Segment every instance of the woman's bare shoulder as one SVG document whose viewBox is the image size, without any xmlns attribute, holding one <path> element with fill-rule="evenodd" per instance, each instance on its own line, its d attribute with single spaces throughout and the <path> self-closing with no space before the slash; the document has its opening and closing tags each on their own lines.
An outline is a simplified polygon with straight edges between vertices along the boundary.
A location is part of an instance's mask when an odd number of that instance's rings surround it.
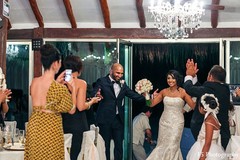
<svg viewBox="0 0 240 160">
<path fill-rule="evenodd" d="M 83 84 L 87 84 L 85 80 L 81 79 L 79 79 L 79 82 Z"/>
<path fill-rule="evenodd" d="M 77 79 L 76 82 L 76 87 L 80 89 L 81 88 L 87 88 L 87 84 L 86 81 L 81 79 Z"/>
<path fill-rule="evenodd" d="M 41 82 L 42 81 L 42 77 L 36 77 L 35 79 L 34 77 L 31 83 L 31 86 L 35 86 L 34 85 Z"/>
<path fill-rule="evenodd" d="M 164 95 L 168 92 L 169 88 L 165 88 L 163 89 L 158 93 L 160 94 L 164 94 Z"/>
<path fill-rule="evenodd" d="M 186 93 L 185 89 L 181 87 L 179 87 L 179 91 L 185 93 Z"/>
</svg>

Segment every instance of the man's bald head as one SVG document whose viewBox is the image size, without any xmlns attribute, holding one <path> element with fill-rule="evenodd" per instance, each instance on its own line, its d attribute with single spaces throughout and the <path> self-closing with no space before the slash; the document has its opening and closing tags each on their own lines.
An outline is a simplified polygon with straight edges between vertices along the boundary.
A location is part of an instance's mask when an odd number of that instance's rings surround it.
<svg viewBox="0 0 240 160">
<path fill-rule="evenodd" d="M 122 65 L 118 63 L 114 63 L 111 67 L 110 72 L 110 76 L 116 81 L 118 81 L 122 78 L 124 70 L 123 71 L 123 66 Z"/>
<path fill-rule="evenodd" d="M 114 63 L 113 65 L 112 63 L 111 70 L 113 70 L 118 68 L 122 68 L 123 70 L 123 66 L 122 65 L 118 63 Z"/>
</svg>

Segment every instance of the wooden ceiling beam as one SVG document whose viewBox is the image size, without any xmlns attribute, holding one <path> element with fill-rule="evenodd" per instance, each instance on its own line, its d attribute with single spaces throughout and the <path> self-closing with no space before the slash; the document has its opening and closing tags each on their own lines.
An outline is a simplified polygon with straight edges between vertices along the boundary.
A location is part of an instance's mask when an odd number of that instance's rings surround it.
<svg viewBox="0 0 240 160">
<path fill-rule="evenodd" d="M 71 24 L 72 28 L 77 28 L 77 25 L 73 12 L 70 0 L 63 0 L 66 10 L 67 14 Z"/>
<path fill-rule="evenodd" d="M 225 6 L 218 5 L 214 4 L 210 5 L 204 5 L 203 8 L 207 10 L 224 10 L 225 8 Z"/>
<path fill-rule="evenodd" d="M 36 18 L 39 25 L 39 27 L 44 27 L 43 18 L 39 10 L 36 0 L 29 0 L 30 5 L 35 16 L 35 18 Z"/>
<path fill-rule="evenodd" d="M 140 26 L 141 28 L 145 28 L 146 27 L 145 16 L 143 7 L 142 3 L 143 5 L 143 0 L 136 0 L 136 6 L 139 20 Z"/>
<path fill-rule="evenodd" d="M 160 30 L 153 28 L 155 29 L 140 28 L 136 29 L 132 28 L 126 28 L 122 29 L 118 28 L 111 29 L 105 28 L 98 29 L 80 28 L 75 29 L 69 28 L 43 28 L 43 37 L 41 38 L 49 38 L 72 39 L 84 39 L 82 38 L 91 39 L 114 39 L 118 38 L 127 39 L 167 39 L 158 31 Z M 197 30 L 195 30 L 191 35 L 190 33 L 189 38 L 223 38 L 236 37 L 240 37 L 240 28 L 201 28 Z M 29 39 L 33 38 L 33 30 L 29 29 L 21 30 L 9 30 L 8 33 L 8 39 Z M 180 39 L 179 42 L 181 41 Z"/>
<path fill-rule="evenodd" d="M 215 10 L 216 8 L 214 10 L 211 10 L 211 24 L 212 28 L 217 28 L 218 22 L 219 11 L 217 10 Z M 212 0 L 212 5 L 219 5 L 220 1 L 221 0 Z"/>
<path fill-rule="evenodd" d="M 107 0 L 99 0 L 103 16 L 105 27 L 106 28 L 111 28 L 110 15 L 109 9 L 108 6 Z"/>
</svg>

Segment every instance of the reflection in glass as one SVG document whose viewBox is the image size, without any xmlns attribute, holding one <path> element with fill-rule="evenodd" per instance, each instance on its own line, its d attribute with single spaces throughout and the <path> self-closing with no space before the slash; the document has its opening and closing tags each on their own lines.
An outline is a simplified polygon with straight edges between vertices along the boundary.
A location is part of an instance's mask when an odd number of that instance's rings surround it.
<svg viewBox="0 0 240 160">
<path fill-rule="evenodd" d="M 233 42 L 235 41 L 231 42 L 230 43 L 230 84 L 240 84 L 240 42 L 238 41 Z"/>
<path fill-rule="evenodd" d="M 24 44 L 7 42 L 6 57 L 6 76 L 7 88 L 11 89 L 12 93 L 11 97 L 12 97 L 8 103 L 9 109 L 8 113 L 6 115 L 5 120 L 13 121 L 17 121 L 18 128 L 23 129 L 24 129 L 24 124 L 28 119 L 28 109 L 29 81 L 29 44 Z"/>
<path fill-rule="evenodd" d="M 110 65 L 111 67 L 112 63 L 117 62 L 118 56 L 117 58 L 117 54 L 116 43 L 114 42 L 47 42 L 45 43 L 50 43 L 56 46 L 62 55 L 63 59 L 68 55 L 71 54 L 75 55 L 80 56 L 83 62 L 83 70 L 81 74 L 81 78 L 85 80 L 88 84 L 92 85 L 92 83 L 96 81 L 99 77 L 105 76 L 109 73 Z"/>
</svg>

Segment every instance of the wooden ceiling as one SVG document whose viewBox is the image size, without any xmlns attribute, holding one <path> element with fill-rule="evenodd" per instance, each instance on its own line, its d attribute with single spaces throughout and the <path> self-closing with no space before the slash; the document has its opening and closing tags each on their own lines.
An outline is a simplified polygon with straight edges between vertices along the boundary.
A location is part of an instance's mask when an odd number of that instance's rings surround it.
<svg viewBox="0 0 240 160">
<path fill-rule="evenodd" d="M 217 28 L 218 20 L 218 15 L 220 10 L 224 10 L 224 6 L 220 5 L 220 0 L 212 0 L 212 3 L 204 6 L 204 9 L 212 11 L 211 12 L 211 24 L 213 28 Z M 101 8 L 102 14 L 104 20 L 105 28 L 111 28 L 111 23 L 109 9 L 107 0 L 99 0 Z M 139 23 L 140 28 L 145 28 L 146 26 L 145 15 L 143 7 L 143 0 L 136 0 L 136 10 L 138 15 Z M 65 6 L 67 15 L 71 24 L 72 29 L 73 28 L 77 28 L 77 25 L 76 20 L 74 16 L 70 0 L 63 0 L 63 2 Z M 31 7 L 40 27 L 44 27 L 43 19 L 41 14 L 38 8 L 36 0 L 29 0 Z"/>
<path fill-rule="evenodd" d="M 148 12 L 148 7 L 152 0 L 123 0 L 119 1 L 113 0 L 92 0 L 88 1 L 70 0 L 27 0 L 8 0 L 10 7 L 10 17 L 9 30 L 19 30 L 40 28 L 47 29 L 55 29 L 59 28 L 67 30 L 72 29 L 79 32 L 81 28 L 90 32 L 93 28 L 97 31 L 102 31 L 102 29 L 109 33 L 120 31 L 127 29 L 133 30 L 138 33 L 144 31 L 146 35 L 150 32 L 157 33 L 153 26 L 153 21 L 150 14 Z M 239 33 L 238 29 L 240 28 L 240 0 L 201 0 L 203 1 L 206 12 L 202 19 L 201 28 L 209 30 L 212 32 L 212 28 L 220 30 L 233 28 L 233 31 Z M 182 3 L 188 0 L 182 0 Z"/>
</svg>

